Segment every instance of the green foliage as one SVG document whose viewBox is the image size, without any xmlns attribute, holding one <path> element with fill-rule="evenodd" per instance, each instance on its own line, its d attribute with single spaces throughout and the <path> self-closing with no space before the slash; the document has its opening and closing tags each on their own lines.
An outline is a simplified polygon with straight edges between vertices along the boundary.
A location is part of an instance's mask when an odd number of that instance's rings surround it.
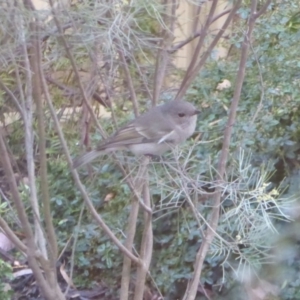
<svg viewBox="0 0 300 300">
<path fill-rule="evenodd" d="M 273 6 L 273 12 L 259 20 L 255 28 L 254 37 L 247 63 L 246 78 L 243 86 L 242 95 L 238 110 L 237 121 L 234 126 L 234 138 L 232 147 L 246 147 L 256 154 L 262 161 L 266 159 L 297 159 L 299 154 L 299 145 L 298 138 L 300 131 L 299 116 L 299 104 L 300 100 L 299 93 L 300 84 L 299 75 L 299 60 L 298 41 L 300 37 L 300 31 L 290 31 L 286 21 L 296 8 L 283 2 Z M 197 101 L 196 99 L 203 99 L 202 104 L 205 108 L 203 117 L 206 130 L 204 137 L 211 140 L 220 137 L 233 92 L 238 61 L 235 55 L 230 59 L 208 63 L 189 93 L 189 99 Z M 232 88 L 216 91 L 216 83 L 223 81 L 225 78 L 232 83 Z M 240 48 L 242 32 L 237 31 L 232 42 L 236 47 Z M 207 126 L 211 120 L 219 120 L 217 127 L 213 128 Z"/>
<path fill-rule="evenodd" d="M 7 300 L 11 299 L 12 295 L 12 291 L 9 287 L 8 281 L 13 279 L 12 270 L 11 266 L 7 263 L 0 259 L 0 295 L 1 299 L 6 300 Z"/>
</svg>

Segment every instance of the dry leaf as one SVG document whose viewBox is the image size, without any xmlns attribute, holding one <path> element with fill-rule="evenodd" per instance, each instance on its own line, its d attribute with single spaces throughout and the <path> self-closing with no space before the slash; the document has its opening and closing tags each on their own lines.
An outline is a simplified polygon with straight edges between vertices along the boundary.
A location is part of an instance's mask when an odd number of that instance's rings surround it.
<svg viewBox="0 0 300 300">
<path fill-rule="evenodd" d="M 220 83 L 219 83 L 216 89 L 219 90 L 221 90 L 226 89 L 231 87 L 231 82 L 229 80 L 225 79 Z"/>
<path fill-rule="evenodd" d="M 115 198 L 115 193 L 110 193 L 106 195 L 104 199 L 104 202 L 108 202 L 114 198 Z"/>
<path fill-rule="evenodd" d="M 64 262 L 60 267 L 60 272 L 62 276 L 69 286 L 73 288 L 76 288 L 72 281 L 72 280 L 67 274 L 64 268 L 65 264 Z"/>
</svg>

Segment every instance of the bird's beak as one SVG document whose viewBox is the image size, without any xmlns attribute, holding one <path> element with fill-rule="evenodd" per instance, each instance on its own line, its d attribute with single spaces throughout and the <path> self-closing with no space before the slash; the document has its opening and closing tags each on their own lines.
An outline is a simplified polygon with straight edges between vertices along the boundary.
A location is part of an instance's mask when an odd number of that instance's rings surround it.
<svg viewBox="0 0 300 300">
<path fill-rule="evenodd" d="M 199 110 L 195 110 L 194 115 L 197 115 L 201 113 L 201 111 Z"/>
</svg>

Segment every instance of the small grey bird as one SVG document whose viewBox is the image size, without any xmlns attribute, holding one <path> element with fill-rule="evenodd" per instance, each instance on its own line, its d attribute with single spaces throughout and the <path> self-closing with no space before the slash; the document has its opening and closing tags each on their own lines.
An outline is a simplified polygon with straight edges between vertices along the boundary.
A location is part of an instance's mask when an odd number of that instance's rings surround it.
<svg viewBox="0 0 300 300">
<path fill-rule="evenodd" d="M 152 108 L 148 111 L 118 130 L 113 135 L 108 138 L 94 150 L 83 155 L 75 159 L 72 167 L 77 168 L 92 161 L 100 155 L 112 151 L 125 149 L 129 150 L 136 155 L 160 155 L 177 145 L 183 142 L 193 134 L 196 126 L 197 116 L 200 112 L 190 103 L 183 101 L 172 101 L 165 104 Z"/>
</svg>

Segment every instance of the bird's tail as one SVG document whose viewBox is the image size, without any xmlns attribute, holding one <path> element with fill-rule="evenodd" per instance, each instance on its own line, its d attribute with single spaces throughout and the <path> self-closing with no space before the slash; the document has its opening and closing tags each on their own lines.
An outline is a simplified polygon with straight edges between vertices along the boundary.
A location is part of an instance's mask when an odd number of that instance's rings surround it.
<svg viewBox="0 0 300 300">
<path fill-rule="evenodd" d="M 73 160 L 73 168 L 75 168 L 75 169 L 92 161 L 100 155 L 101 155 L 102 152 L 101 151 L 93 150 L 78 157 Z"/>
</svg>

